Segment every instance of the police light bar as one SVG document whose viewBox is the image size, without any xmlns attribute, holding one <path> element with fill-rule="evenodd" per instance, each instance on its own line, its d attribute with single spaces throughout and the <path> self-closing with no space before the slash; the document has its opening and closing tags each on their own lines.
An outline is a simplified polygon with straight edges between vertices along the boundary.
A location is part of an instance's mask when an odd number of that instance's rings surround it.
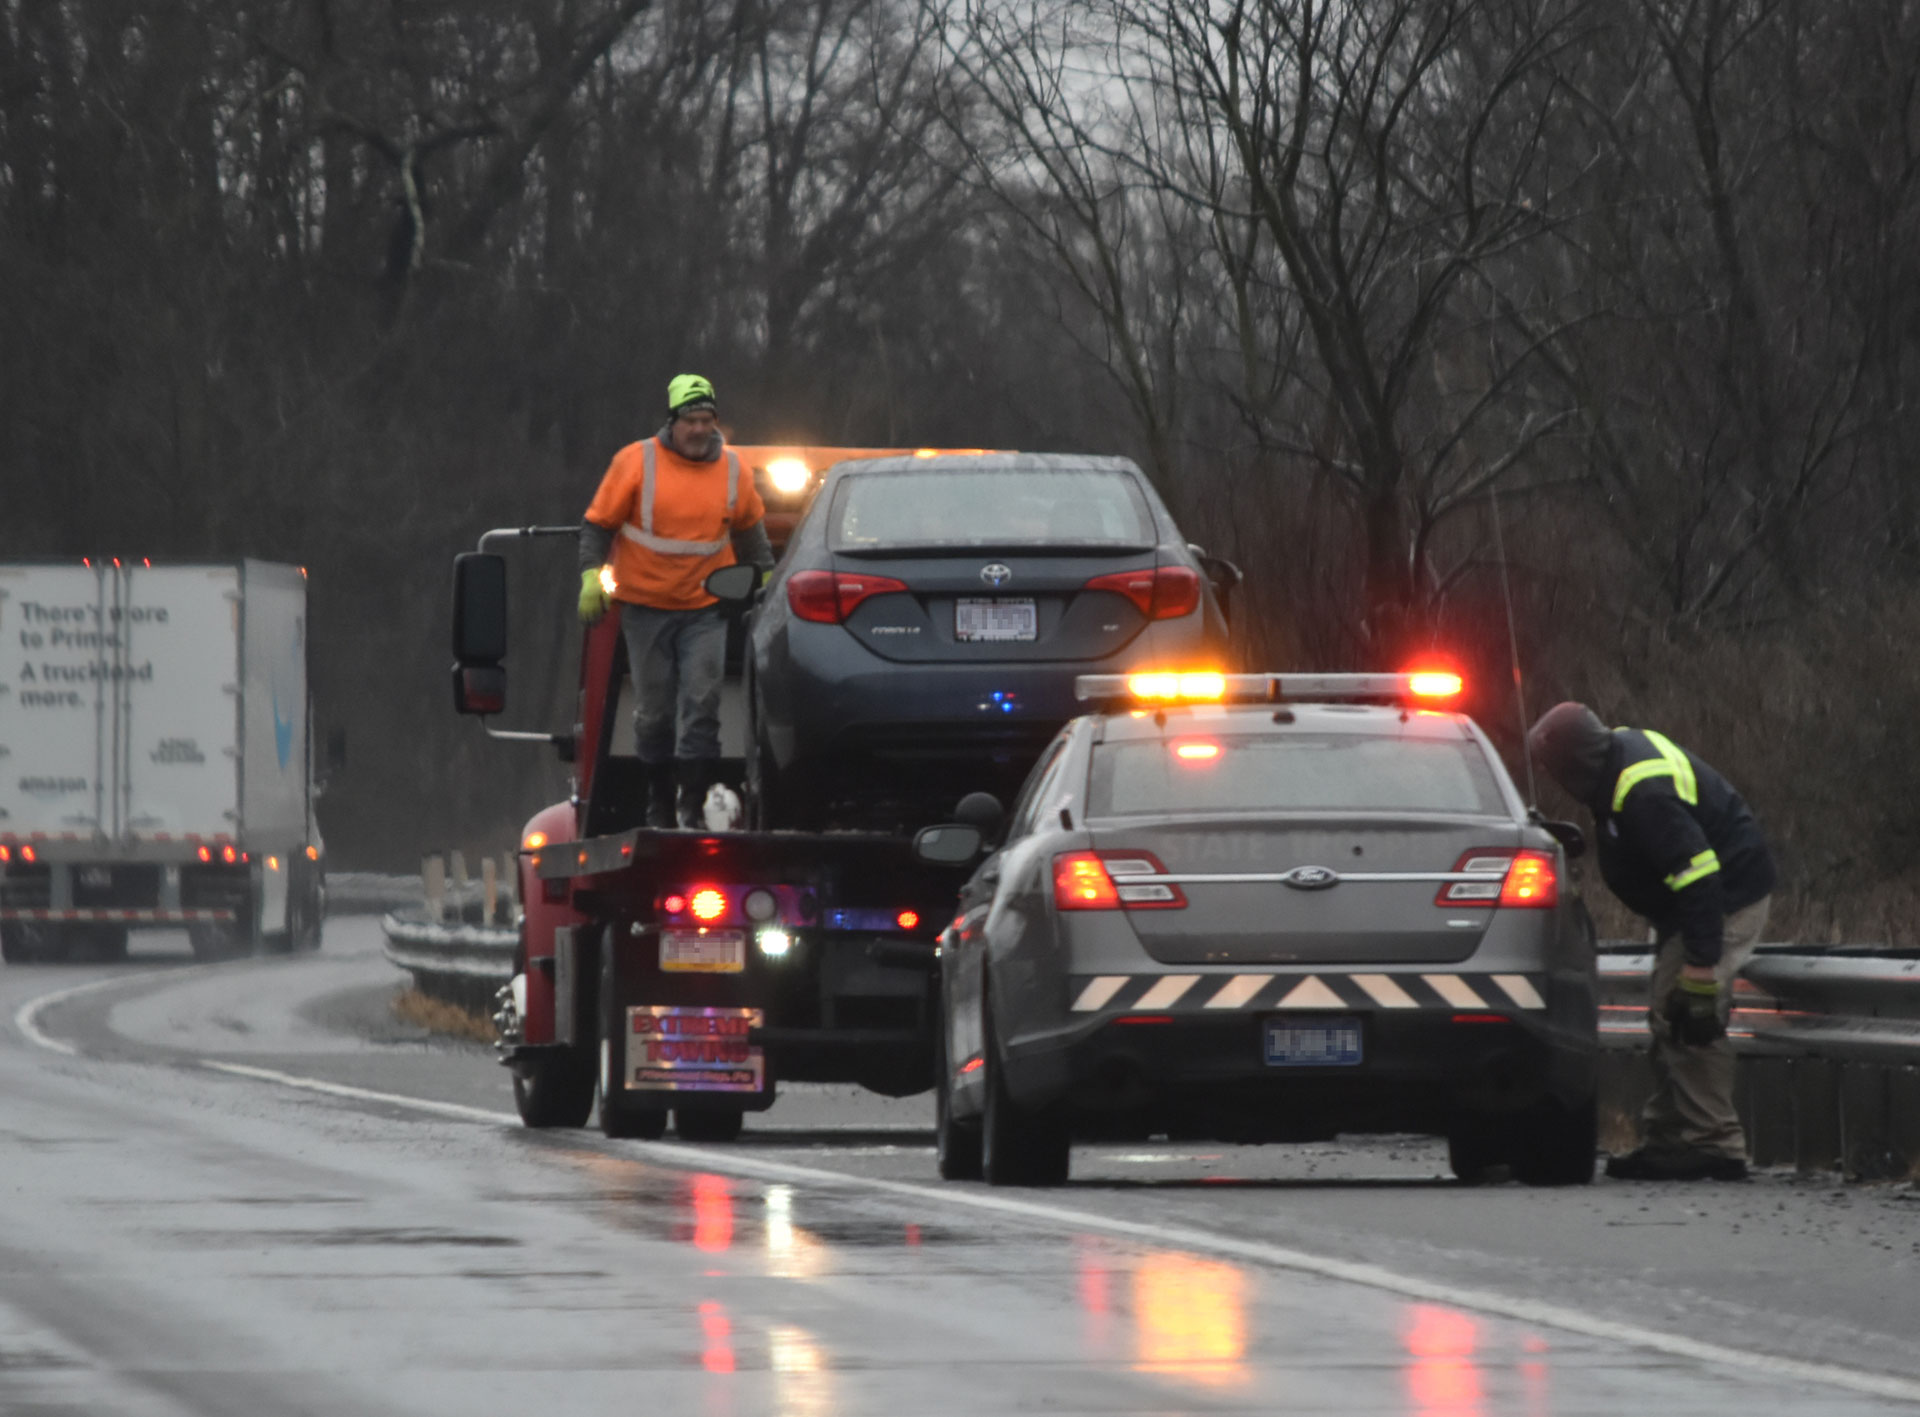
<svg viewBox="0 0 1920 1417">
<path fill-rule="evenodd" d="M 1460 676 L 1450 671 L 1421 671 L 1409 673 L 1293 673 L 1223 674 L 1208 672 L 1157 672 L 1077 676 L 1074 696 L 1082 702 L 1150 704 L 1201 703 L 1263 703 L 1364 700 L 1389 702 L 1430 701 L 1456 698 L 1465 688 Z"/>
</svg>

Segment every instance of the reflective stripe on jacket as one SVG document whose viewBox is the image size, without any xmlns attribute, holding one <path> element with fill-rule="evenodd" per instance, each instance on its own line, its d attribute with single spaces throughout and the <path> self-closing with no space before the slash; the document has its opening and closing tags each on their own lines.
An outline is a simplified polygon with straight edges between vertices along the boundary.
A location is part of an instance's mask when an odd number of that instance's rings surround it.
<svg viewBox="0 0 1920 1417">
<path fill-rule="evenodd" d="M 762 521 L 765 509 L 751 478 L 744 475 L 738 455 L 727 449 L 711 461 L 689 460 L 656 437 L 622 448 L 612 461 L 584 520 L 615 534 L 611 553 L 617 599 L 660 609 L 697 609 L 716 603 L 703 589 L 710 572 L 735 562 L 730 536 Z"/>
<path fill-rule="evenodd" d="M 1654 731 L 1617 728 L 1595 804 L 1599 866 L 1607 885 L 1624 903 L 1660 928 L 1681 932 L 1689 962 L 1708 964 L 1718 959 L 1725 916 L 1772 893 L 1775 876 L 1772 858 L 1756 820 L 1734 787 L 1713 768 Z"/>
</svg>

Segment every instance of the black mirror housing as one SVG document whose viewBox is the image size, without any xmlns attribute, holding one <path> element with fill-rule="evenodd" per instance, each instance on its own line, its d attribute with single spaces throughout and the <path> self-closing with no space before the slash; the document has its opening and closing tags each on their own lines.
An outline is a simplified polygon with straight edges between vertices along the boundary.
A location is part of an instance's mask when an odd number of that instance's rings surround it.
<svg viewBox="0 0 1920 1417">
<path fill-rule="evenodd" d="M 452 647 L 456 661 L 463 666 L 498 666 L 507 654 L 508 603 L 505 558 L 492 553 L 470 552 L 456 556 Z"/>
<path fill-rule="evenodd" d="M 455 711 L 464 715 L 492 716 L 502 713 L 506 706 L 507 678 L 505 669 L 498 665 L 467 665 L 455 664 L 452 671 Z"/>
<path fill-rule="evenodd" d="M 720 601 L 733 604 L 748 604 L 755 598 L 760 585 L 761 571 L 759 567 L 746 564 L 736 564 L 718 569 L 709 574 L 704 583 L 705 591 Z"/>
<path fill-rule="evenodd" d="M 1540 825 L 1561 844 L 1568 859 L 1577 859 L 1585 854 L 1587 846 L 1587 840 L 1584 832 L 1577 824 L 1565 821 L 1545 820 Z"/>
<path fill-rule="evenodd" d="M 984 844 L 983 834 L 973 825 L 957 823 L 922 828 L 915 836 L 913 846 L 915 858 L 925 864 L 944 865 L 965 865 L 977 857 Z"/>
</svg>

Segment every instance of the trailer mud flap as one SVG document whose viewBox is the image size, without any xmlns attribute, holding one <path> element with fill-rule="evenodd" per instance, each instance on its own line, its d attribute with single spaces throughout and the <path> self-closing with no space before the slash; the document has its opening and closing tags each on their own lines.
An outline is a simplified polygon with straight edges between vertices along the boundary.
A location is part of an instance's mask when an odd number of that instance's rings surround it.
<svg viewBox="0 0 1920 1417">
<path fill-rule="evenodd" d="M 765 1050 L 749 1043 L 749 1031 L 764 1024 L 764 1011 L 758 1008 L 662 1005 L 640 1005 L 627 1008 L 628 1032 L 624 1054 L 626 1066 L 625 1088 L 632 1091 L 726 1093 L 760 1093 L 766 1088 Z"/>
</svg>

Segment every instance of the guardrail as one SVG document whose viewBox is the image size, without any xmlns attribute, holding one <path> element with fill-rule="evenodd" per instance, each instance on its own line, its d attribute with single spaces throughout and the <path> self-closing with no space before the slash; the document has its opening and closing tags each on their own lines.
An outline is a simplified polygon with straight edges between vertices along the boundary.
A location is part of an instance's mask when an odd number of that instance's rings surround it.
<svg viewBox="0 0 1920 1417">
<path fill-rule="evenodd" d="M 382 921 L 388 959 L 413 976 L 415 987 L 425 994 L 481 1014 L 491 1013 L 495 992 L 511 978 L 518 937 L 516 926 L 431 920 L 422 908 L 387 913 Z"/>
</svg>

